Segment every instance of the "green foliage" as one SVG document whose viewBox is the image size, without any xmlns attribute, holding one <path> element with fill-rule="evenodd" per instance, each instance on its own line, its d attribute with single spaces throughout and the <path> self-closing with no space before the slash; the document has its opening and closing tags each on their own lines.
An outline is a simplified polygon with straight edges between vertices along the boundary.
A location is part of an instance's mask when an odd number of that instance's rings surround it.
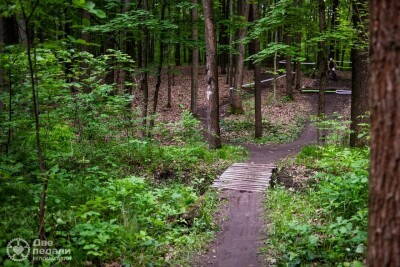
<svg viewBox="0 0 400 267">
<path fill-rule="evenodd" d="M 268 248 L 274 250 L 281 263 L 296 266 L 318 262 L 319 264 L 343 266 L 361 266 L 365 255 L 367 228 L 368 173 L 369 163 L 369 151 L 365 149 L 353 149 L 334 146 L 313 146 L 304 148 L 298 156 L 296 162 L 317 172 L 312 178 L 315 184 L 306 191 L 294 192 L 279 186 L 271 190 L 268 195 L 267 205 L 273 224 L 270 230 L 270 238 Z"/>
<path fill-rule="evenodd" d="M 30 82 L 27 75 L 27 62 L 25 54 L 17 47 L 9 47 L 8 53 L 0 55 L 0 62 L 11 85 L 11 94 L 4 90 L 0 96 L 5 110 L 11 110 L 11 120 L 8 112 L 1 112 L 0 199 L 2 204 L 0 211 L 5 217 L 0 224 L 0 247 L 4 248 L 9 240 L 18 237 L 31 241 L 37 238 L 38 208 L 43 179 L 48 179 L 48 189 L 46 223 L 46 236 L 59 248 L 71 249 L 72 262 L 60 262 L 56 259 L 51 264 L 67 264 L 80 267 L 84 262 L 99 265 L 115 261 L 135 266 L 162 266 L 173 261 L 184 261 L 190 251 L 182 253 L 178 250 L 198 249 L 210 238 L 215 227 L 212 218 L 216 203 L 211 192 L 202 197 L 208 200 L 199 204 L 199 212 L 190 222 L 178 218 L 198 201 L 200 195 L 204 193 L 216 175 L 233 162 L 246 156 L 244 148 L 225 146 L 219 150 L 209 150 L 201 135 L 199 121 L 188 112 L 183 112 L 181 120 L 169 127 L 157 123 L 154 129 L 164 129 L 165 138 L 174 137 L 174 142 L 163 144 L 163 138 L 143 138 L 139 136 L 142 120 L 131 106 L 132 96 L 117 84 L 107 81 L 107 77 L 115 70 L 124 70 L 127 75 L 135 74 L 133 59 L 120 51 L 110 50 L 100 56 L 56 46 L 49 48 L 35 48 L 35 72 L 37 83 L 41 128 L 39 133 L 47 168 L 44 174 L 40 172 L 37 164 L 36 143 L 30 91 Z M 0 250 L 0 265 L 10 264 L 5 250 Z M 124 85 L 135 94 L 136 85 L 128 83 Z M 11 139 L 7 138 L 10 129 Z M 7 145 L 7 153 L 3 153 Z"/>
<path fill-rule="evenodd" d="M 322 141 L 328 144 L 342 145 L 346 145 L 349 143 L 350 131 L 350 125 L 351 121 L 345 120 L 344 117 L 336 113 L 334 113 L 328 117 L 324 116 L 325 117 L 314 117 L 313 120 L 315 125 L 317 129 L 319 129 L 322 134 Z"/>
</svg>

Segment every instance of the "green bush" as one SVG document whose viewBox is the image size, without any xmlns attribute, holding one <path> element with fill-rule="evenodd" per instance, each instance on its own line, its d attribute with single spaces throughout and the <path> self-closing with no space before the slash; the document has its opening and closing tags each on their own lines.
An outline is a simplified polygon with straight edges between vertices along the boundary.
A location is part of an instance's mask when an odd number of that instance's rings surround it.
<svg viewBox="0 0 400 267">
<path fill-rule="evenodd" d="M 367 211 L 369 155 L 368 149 L 357 149 L 333 146 L 311 146 L 303 149 L 296 158 L 296 162 L 316 171 L 315 175 L 311 178 L 316 182 L 305 191 L 293 192 L 279 186 L 269 191 L 267 199 L 267 207 L 272 223 L 268 248 L 274 251 L 280 263 L 295 266 L 314 263 L 344 266 L 359 266 L 364 259 L 367 233 Z"/>
</svg>

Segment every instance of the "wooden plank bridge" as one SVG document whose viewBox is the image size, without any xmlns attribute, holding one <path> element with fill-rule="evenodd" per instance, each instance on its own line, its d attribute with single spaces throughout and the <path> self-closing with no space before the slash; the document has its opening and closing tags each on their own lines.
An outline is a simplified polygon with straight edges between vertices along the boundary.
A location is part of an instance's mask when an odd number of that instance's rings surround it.
<svg viewBox="0 0 400 267">
<path fill-rule="evenodd" d="M 270 164 L 237 163 L 236 163 L 228 168 L 219 178 L 214 181 L 212 187 L 219 189 L 234 190 L 238 191 L 259 192 L 264 192 L 268 188 L 272 174 L 276 168 L 274 165 Z"/>
</svg>

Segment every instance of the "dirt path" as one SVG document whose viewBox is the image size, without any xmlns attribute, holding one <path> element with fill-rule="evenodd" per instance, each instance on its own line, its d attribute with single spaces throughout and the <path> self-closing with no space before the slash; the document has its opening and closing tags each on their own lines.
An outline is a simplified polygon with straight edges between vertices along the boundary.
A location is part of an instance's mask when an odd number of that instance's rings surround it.
<svg viewBox="0 0 400 267">
<path fill-rule="evenodd" d="M 222 222 L 221 230 L 205 255 L 201 256 L 199 263 L 193 266 L 237 267 L 254 267 L 263 266 L 262 257 L 259 257 L 259 248 L 263 245 L 264 239 L 267 235 L 264 231 L 265 230 L 264 219 L 264 201 L 265 197 L 263 193 L 234 191 L 229 190 L 221 192 L 221 198 L 227 199 L 227 204 L 221 215 L 228 218 Z M 307 123 L 300 137 L 292 143 L 277 145 L 244 145 L 249 151 L 250 157 L 248 162 L 263 164 L 275 163 L 279 160 L 291 154 L 295 154 L 304 146 L 316 142 L 317 134 L 316 129 Z M 349 101 L 349 96 L 342 96 L 334 94 L 326 96 L 326 110 L 328 114 L 341 110 Z M 317 95 L 310 95 L 309 98 L 313 105 L 316 110 L 317 99 Z"/>
</svg>

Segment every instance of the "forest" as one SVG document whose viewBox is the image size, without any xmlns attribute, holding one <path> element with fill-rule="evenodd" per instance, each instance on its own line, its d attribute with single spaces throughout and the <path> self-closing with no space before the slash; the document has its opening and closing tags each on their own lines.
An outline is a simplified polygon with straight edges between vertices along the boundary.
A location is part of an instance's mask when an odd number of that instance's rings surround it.
<svg viewBox="0 0 400 267">
<path fill-rule="evenodd" d="M 283 266 L 370 266 L 383 267 L 400 266 L 400 1 L 394 0 L 0 0 L 0 266 L 102 266 L 106 267 L 205 266 L 232 267 Z"/>
</svg>

